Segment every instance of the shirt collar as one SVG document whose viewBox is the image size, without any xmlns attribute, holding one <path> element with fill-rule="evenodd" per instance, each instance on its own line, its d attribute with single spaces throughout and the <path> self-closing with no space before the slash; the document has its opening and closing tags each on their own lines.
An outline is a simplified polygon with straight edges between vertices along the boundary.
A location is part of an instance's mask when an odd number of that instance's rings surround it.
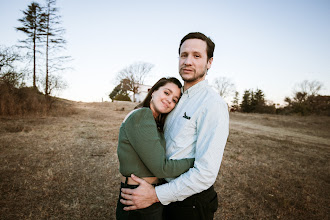
<svg viewBox="0 0 330 220">
<path fill-rule="evenodd" d="M 204 89 L 204 88 L 208 86 L 208 81 L 206 80 L 202 80 L 204 81 L 201 81 L 191 87 L 187 90 L 183 92 L 183 86 L 181 89 L 183 94 L 187 94 L 189 98 L 191 96 L 192 96 L 197 93 Z"/>
</svg>

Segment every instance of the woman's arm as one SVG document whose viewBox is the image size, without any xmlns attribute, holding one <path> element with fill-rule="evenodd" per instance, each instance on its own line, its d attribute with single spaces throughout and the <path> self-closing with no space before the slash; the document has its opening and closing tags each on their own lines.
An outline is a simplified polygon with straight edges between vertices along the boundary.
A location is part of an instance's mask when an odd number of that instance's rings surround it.
<svg viewBox="0 0 330 220">
<path fill-rule="evenodd" d="M 166 159 L 165 150 L 164 146 L 161 143 L 156 124 L 152 114 L 152 111 L 148 108 L 143 108 L 133 114 L 130 118 L 126 120 L 125 127 L 125 131 L 128 138 L 135 151 L 145 165 L 156 177 L 161 178 L 172 178 L 176 177 L 189 170 L 189 168 L 193 167 L 194 162 L 193 158 L 177 160 L 170 160 Z"/>
</svg>

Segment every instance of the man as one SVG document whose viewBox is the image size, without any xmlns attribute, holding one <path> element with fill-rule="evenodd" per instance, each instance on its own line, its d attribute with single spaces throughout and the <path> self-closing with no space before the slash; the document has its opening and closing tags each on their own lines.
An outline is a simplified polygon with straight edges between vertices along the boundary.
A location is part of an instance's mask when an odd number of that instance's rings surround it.
<svg viewBox="0 0 330 220">
<path fill-rule="evenodd" d="M 171 159 L 191 158 L 195 158 L 194 167 L 185 173 L 175 179 L 167 179 L 168 183 L 154 187 L 149 184 L 145 181 L 132 175 L 133 179 L 141 185 L 135 189 L 122 189 L 122 197 L 127 200 L 121 200 L 122 204 L 129 205 L 124 210 L 131 210 L 145 208 L 156 202 L 161 202 L 165 207 L 165 215 L 167 219 L 213 219 L 216 210 L 218 205 L 217 196 L 213 186 L 218 174 L 225 146 L 229 132 L 229 121 L 228 108 L 225 102 L 207 83 L 205 79 L 208 69 L 210 69 L 213 61 L 213 53 L 215 45 L 210 38 L 199 32 L 194 32 L 186 35 L 181 41 L 179 48 L 179 72 L 184 82 L 184 87 L 182 96 L 176 107 L 168 116 L 165 124 L 164 131 L 166 142 L 166 156 Z"/>
</svg>

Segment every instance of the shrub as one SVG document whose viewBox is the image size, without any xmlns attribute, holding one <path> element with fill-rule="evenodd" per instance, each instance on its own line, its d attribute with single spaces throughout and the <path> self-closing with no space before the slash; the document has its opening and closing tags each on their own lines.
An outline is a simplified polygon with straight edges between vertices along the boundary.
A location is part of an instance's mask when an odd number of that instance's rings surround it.
<svg viewBox="0 0 330 220">
<path fill-rule="evenodd" d="M 128 96 L 129 95 L 124 93 L 121 93 L 117 94 L 114 98 L 114 100 L 121 101 L 131 101 L 130 97 Z"/>
</svg>

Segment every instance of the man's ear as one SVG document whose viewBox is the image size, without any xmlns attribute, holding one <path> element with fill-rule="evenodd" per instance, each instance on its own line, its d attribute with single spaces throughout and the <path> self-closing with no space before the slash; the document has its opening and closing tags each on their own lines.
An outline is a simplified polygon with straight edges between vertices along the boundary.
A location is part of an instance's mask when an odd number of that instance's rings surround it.
<svg viewBox="0 0 330 220">
<path fill-rule="evenodd" d="M 213 61 L 213 57 L 211 57 L 207 62 L 207 69 L 209 70 L 211 67 Z"/>
</svg>

